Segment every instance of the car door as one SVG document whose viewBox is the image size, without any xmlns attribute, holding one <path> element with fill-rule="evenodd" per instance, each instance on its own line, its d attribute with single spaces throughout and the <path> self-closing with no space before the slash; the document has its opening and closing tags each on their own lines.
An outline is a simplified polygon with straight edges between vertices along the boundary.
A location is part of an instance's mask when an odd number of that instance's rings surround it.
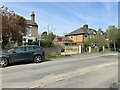
<svg viewBox="0 0 120 90">
<path fill-rule="evenodd" d="M 19 62 L 23 60 L 24 60 L 25 54 L 24 55 L 25 51 L 25 47 L 17 47 L 13 50 L 15 51 L 10 54 L 10 58 L 12 62 Z"/>
<path fill-rule="evenodd" d="M 26 46 L 25 52 L 26 54 L 25 58 L 27 58 L 27 60 L 33 60 L 34 54 L 34 47 L 32 46 Z"/>
</svg>

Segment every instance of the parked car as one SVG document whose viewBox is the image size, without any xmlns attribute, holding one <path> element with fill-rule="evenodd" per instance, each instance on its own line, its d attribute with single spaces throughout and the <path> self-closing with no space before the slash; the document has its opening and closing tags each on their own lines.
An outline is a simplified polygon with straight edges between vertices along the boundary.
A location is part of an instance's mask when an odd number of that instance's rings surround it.
<svg viewBox="0 0 120 90">
<path fill-rule="evenodd" d="M 1 54 L 0 57 L 0 63 L 1 67 L 4 67 L 11 63 L 29 61 L 33 61 L 37 63 L 41 62 L 42 60 L 43 62 L 43 54 L 42 50 L 39 46 L 35 45 L 31 45 L 27 46 L 20 46 L 13 49 L 10 49 L 10 50 L 6 52 Z"/>
<path fill-rule="evenodd" d="M 43 58 L 44 60 L 45 56 L 46 49 L 41 46 L 40 47 L 42 50 Z"/>
</svg>

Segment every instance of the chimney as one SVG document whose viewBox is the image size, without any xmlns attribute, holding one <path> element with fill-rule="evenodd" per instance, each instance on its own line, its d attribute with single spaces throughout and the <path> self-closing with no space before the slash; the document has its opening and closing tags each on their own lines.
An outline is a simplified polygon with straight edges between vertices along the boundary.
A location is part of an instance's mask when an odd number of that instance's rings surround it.
<svg viewBox="0 0 120 90">
<path fill-rule="evenodd" d="M 87 29 L 89 27 L 87 26 L 89 25 L 85 24 L 82 26 Z"/>
<path fill-rule="evenodd" d="M 35 13 L 33 11 L 31 15 L 31 20 L 35 22 Z"/>
</svg>

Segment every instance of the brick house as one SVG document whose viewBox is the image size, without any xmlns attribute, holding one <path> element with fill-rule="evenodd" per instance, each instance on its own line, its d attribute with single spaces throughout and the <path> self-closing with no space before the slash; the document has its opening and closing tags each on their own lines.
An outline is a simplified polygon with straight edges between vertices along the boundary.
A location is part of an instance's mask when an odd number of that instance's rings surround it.
<svg viewBox="0 0 120 90">
<path fill-rule="evenodd" d="M 61 45 L 62 46 L 67 45 L 76 44 L 73 40 L 68 37 L 66 37 L 56 36 L 53 41 L 54 44 L 57 45 Z"/>
<path fill-rule="evenodd" d="M 84 46 L 85 39 L 86 41 L 88 37 L 89 38 L 94 38 L 97 33 L 97 31 L 95 29 L 89 28 L 87 24 L 83 25 L 83 27 L 81 27 L 71 32 L 64 36 L 68 37 L 76 43 L 78 44 L 76 45 L 80 45 Z"/>
</svg>

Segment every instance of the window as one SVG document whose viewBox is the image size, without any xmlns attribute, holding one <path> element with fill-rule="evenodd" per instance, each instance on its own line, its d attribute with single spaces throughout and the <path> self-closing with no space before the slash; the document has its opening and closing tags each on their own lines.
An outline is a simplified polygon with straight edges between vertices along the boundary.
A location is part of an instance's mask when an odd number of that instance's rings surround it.
<svg viewBox="0 0 120 90">
<path fill-rule="evenodd" d="M 32 36 L 32 26 L 28 26 L 30 27 L 27 27 L 27 36 Z"/>
<path fill-rule="evenodd" d="M 26 47 L 26 51 L 33 51 L 34 49 L 32 46 L 30 47 Z"/>
<path fill-rule="evenodd" d="M 85 38 L 88 38 L 88 35 L 85 34 Z"/>
<path fill-rule="evenodd" d="M 34 47 L 35 50 L 40 50 L 42 49 L 38 46 Z"/>
<path fill-rule="evenodd" d="M 25 51 L 25 48 L 23 47 L 17 47 L 16 49 L 15 47 L 15 52 L 21 52 Z"/>
</svg>

